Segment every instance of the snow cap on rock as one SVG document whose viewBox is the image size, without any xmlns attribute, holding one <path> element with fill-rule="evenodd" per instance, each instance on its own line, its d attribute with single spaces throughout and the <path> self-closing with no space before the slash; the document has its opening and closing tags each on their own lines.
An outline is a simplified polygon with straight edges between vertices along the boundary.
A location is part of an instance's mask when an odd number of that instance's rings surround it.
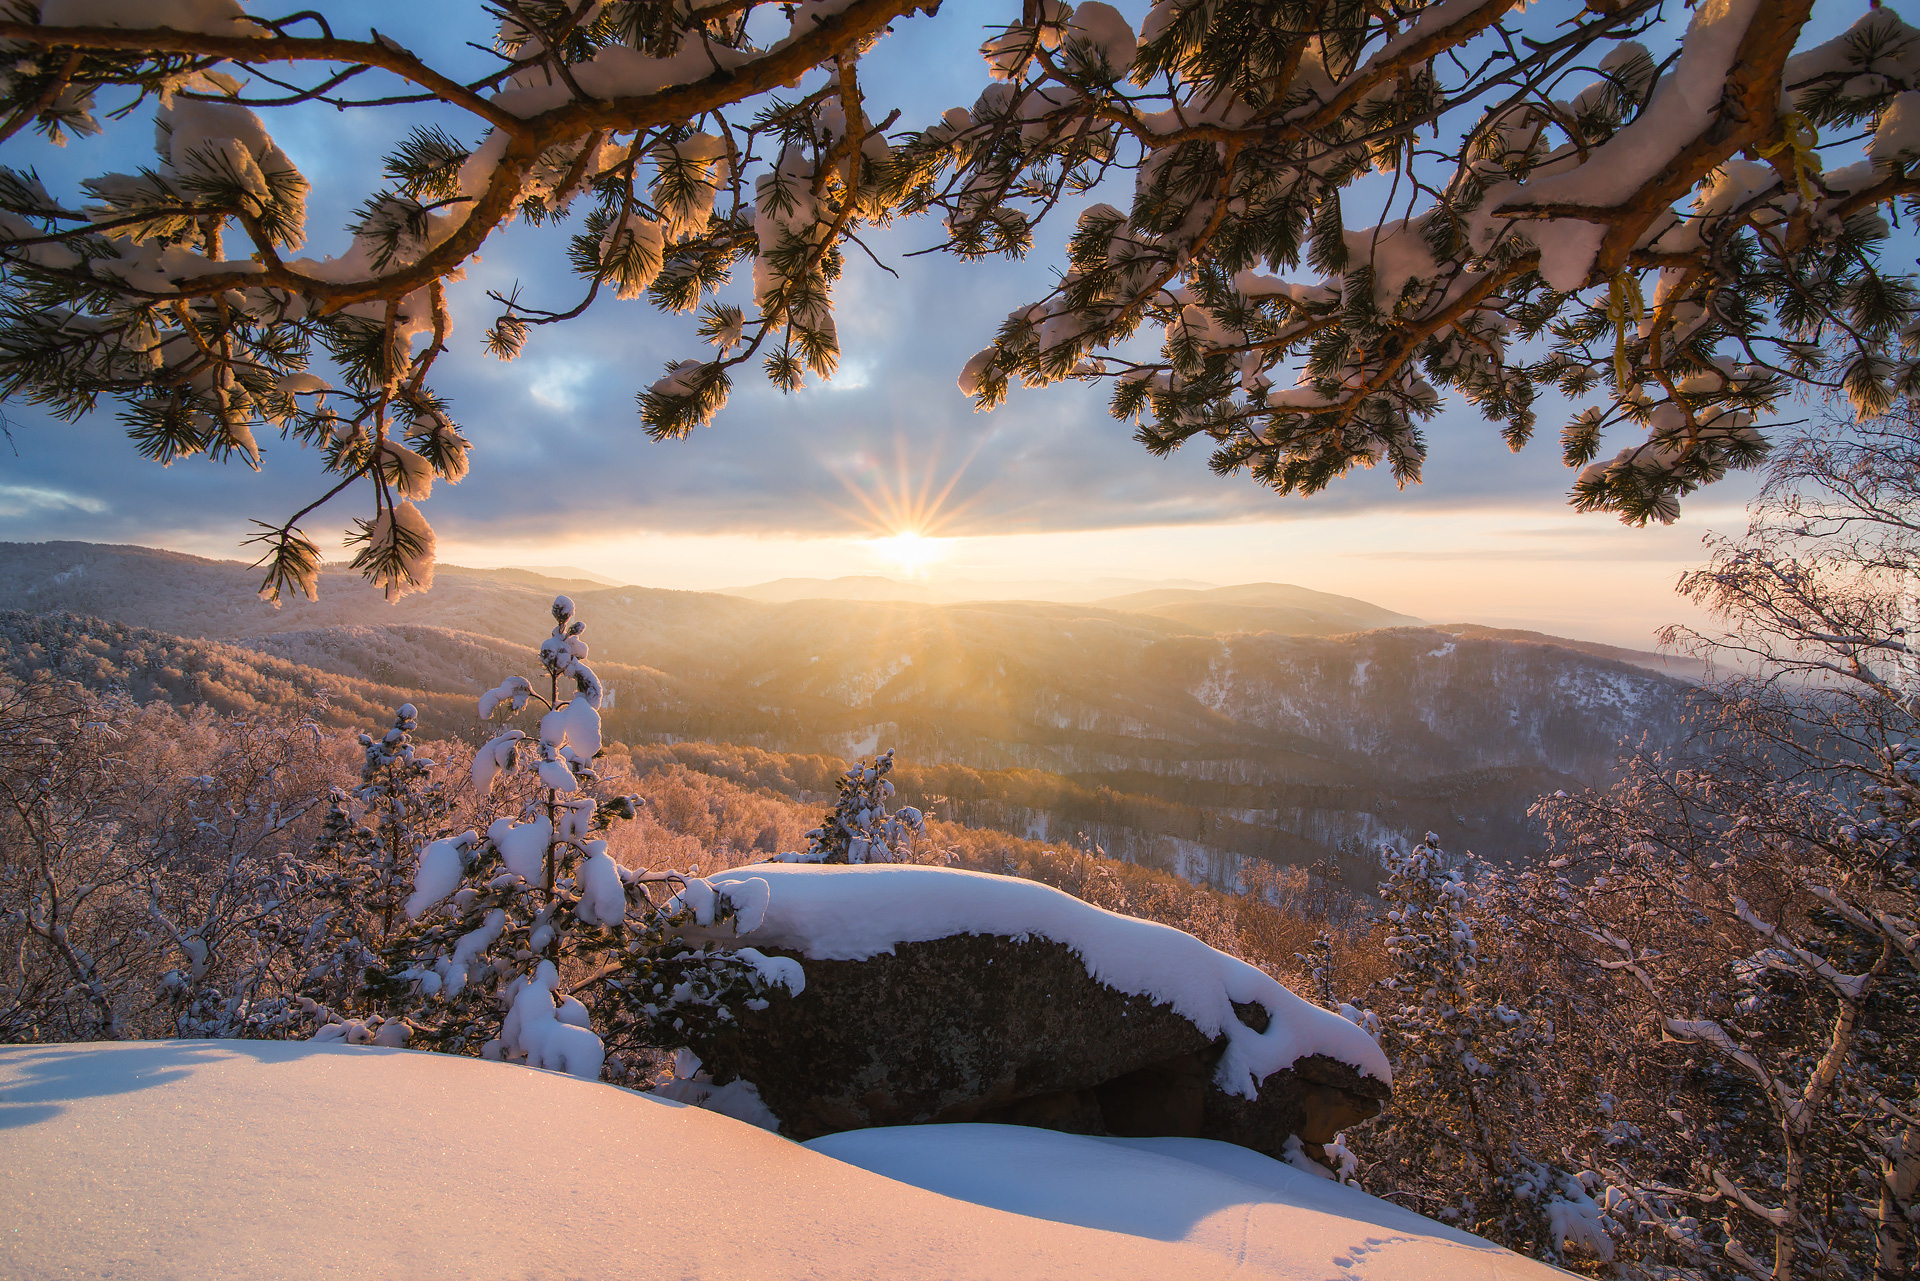
<svg viewBox="0 0 1920 1281">
<path fill-rule="evenodd" d="M 891 951 L 896 945 L 970 934 L 1048 938 L 1078 952 L 1091 976 L 1114 989 L 1166 1004 L 1209 1036 L 1225 1035 L 1229 1042 L 1215 1073 L 1218 1086 L 1230 1094 L 1256 1098 L 1260 1082 L 1307 1056 L 1322 1055 L 1352 1065 L 1365 1075 L 1391 1085 L 1391 1069 L 1381 1048 L 1368 1033 L 1334 1012 L 1309 1004 L 1262 971 L 1170 926 L 1105 911 L 1043 884 L 971 871 L 910 865 L 827 866 L 785 863 L 752 865 L 718 873 L 706 880 L 714 892 L 760 894 L 745 883 L 759 879 L 769 890 L 758 925 L 737 931 L 742 941 L 826 960 L 860 960 Z M 1259 1004 L 1269 1014 L 1266 1029 L 1257 1033 L 1234 1012 L 1234 1005 Z"/>
</svg>

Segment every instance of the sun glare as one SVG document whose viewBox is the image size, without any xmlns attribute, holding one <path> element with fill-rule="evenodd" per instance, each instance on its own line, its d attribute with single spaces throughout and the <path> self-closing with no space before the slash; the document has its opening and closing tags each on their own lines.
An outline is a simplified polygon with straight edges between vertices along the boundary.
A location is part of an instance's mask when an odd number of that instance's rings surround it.
<svg viewBox="0 0 1920 1281">
<path fill-rule="evenodd" d="M 886 537 L 871 540 L 871 545 L 878 556 L 898 571 L 911 577 L 923 576 L 934 562 L 941 558 L 942 540 L 930 537 L 913 530 L 904 530 Z"/>
<path fill-rule="evenodd" d="M 855 535 L 857 545 L 873 558 L 882 573 L 909 578 L 926 578 L 937 564 L 946 559 L 954 543 L 952 527 L 969 505 L 951 498 L 966 464 L 949 472 L 941 483 L 938 459 L 930 456 L 919 459 L 921 475 L 916 479 L 910 472 L 905 441 L 895 440 L 895 459 L 891 469 L 867 452 L 853 456 L 836 469 L 853 502 L 847 506 L 834 505 L 843 517 L 862 532 Z"/>
</svg>

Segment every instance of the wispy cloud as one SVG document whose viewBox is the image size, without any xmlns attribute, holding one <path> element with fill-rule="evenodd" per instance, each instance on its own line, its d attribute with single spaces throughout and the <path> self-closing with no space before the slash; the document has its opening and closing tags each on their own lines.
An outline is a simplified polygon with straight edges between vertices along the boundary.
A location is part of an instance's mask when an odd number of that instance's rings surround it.
<svg viewBox="0 0 1920 1281">
<path fill-rule="evenodd" d="M 523 372 L 527 394 L 538 403 L 550 409 L 566 412 L 577 409 L 582 395 L 592 392 L 591 383 L 597 371 L 593 361 L 561 355 L 555 355 L 537 359 L 529 359 Z"/>
<path fill-rule="evenodd" d="M 108 504 L 98 499 L 47 486 L 8 484 L 0 484 L 0 517 L 17 518 L 40 512 L 71 511 L 98 515 L 108 510 Z"/>
</svg>

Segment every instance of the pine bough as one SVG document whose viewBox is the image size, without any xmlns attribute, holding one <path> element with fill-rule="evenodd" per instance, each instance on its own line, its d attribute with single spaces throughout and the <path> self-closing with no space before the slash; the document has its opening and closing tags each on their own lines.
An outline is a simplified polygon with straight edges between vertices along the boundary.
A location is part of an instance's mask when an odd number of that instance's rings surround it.
<svg viewBox="0 0 1920 1281">
<path fill-rule="evenodd" d="M 1540 389 L 1575 400 L 1561 438 L 1576 507 L 1669 522 L 1685 493 L 1765 454 L 1762 422 L 1795 387 L 1829 388 L 1869 415 L 1917 389 L 1915 294 L 1908 276 L 1880 270 L 1887 210 L 1920 193 L 1920 33 L 1881 7 L 1826 44 L 1802 45 L 1812 0 L 1646 0 L 1526 9 L 1516 0 L 1156 0 L 1138 32 L 1109 4 L 1029 0 L 981 48 L 991 80 L 975 102 L 917 127 L 867 101 L 860 59 L 899 22 L 936 5 L 908 0 L 721 0 L 514 0 L 473 11 L 499 64 L 479 80 L 457 81 L 380 32 L 348 39 L 314 8 L 276 20 L 226 0 L 6 0 L 0 7 L 0 144 L 31 126 L 62 142 L 157 109 L 156 156 L 136 174 L 104 173 L 59 196 L 30 171 L 0 171 L 0 392 L 74 418 L 111 401 L 142 452 L 163 463 L 198 452 L 260 466 L 263 428 L 320 451 L 337 485 L 298 514 L 262 528 L 264 596 L 314 591 L 322 553 L 298 523 L 321 502 L 357 484 L 372 501 L 351 532 L 358 567 L 392 597 L 431 584 L 434 534 L 415 504 L 466 473 L 468 444 L 430 374 L 453 334 L 444 287 L 503 225 L 565 223 L 581 291 L 570 301 L 503 293 L 484 342 L 501 359 L 610 294 L 698 316 L 711 355 L 676 360 L 637 397 L 647 433 L 671 439 L 713 420 L 747 361 L 787 391 L 838 367 L 834 287 L 863 230 L 909 215 L 937 215 L 952 254 L 1022 256 L 1062 200 L 1132 187 L 1128 207 L 1101 202 L 1080 212 L 1056 286 L 1008 319 L 958 382 L 986 410 L 1020 384 L 1110 381 L 1113 409 L 1156 454 L 1204 438 L 1215 467 L 1287 493 L 1313 493 L 1356 467 L 1388 466 L 1402 485 L 1419 479 L 1428 448 L 1422 426 L 1453 393 L 1477 407 L 1517 450 L 1533 435 Z M 466 131 L 416 126 L 399 141 L 337 256 L 303 257 L 308 182 L 256 112 L 400 109 L 432 100 L 466 112 Z M 1678 50 L 1658 60 L 1641 38 L 1684 21 Z M 1379 219 L 1350 227 L 1342 200 L 1379 203 Z"/>
</svg>

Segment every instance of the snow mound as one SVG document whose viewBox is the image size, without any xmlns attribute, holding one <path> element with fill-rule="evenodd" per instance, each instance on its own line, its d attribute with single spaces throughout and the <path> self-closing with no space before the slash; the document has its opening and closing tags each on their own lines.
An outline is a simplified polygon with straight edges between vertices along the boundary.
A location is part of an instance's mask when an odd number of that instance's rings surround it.
<svg viewBox="0 0 1920 1281">
<path fill-rule="evenodd" d="M 978 1205 L 1079 1227 L 1198 1247 L 1253 1276 L 1356 1281 L 1481 1277 L 1536 1281 L 1565 1274 L 1455 1228 L 1233 1144 L 1190 1138 L 1100 1139 L 1012 1125 L 942 1125 L 858 1130 L 815 1139 L 807 1147 L 888 1178 Z"/>
<path fill-rule="evenodd" d="M 1042 1131 L 977 1126 L 858 1132 L 803 1146 L 711 1112 L 552 1073 L 434 1053 L 287 1042 L 175 1041 L 0 1048 L 0 1204 L 10 1207 L 0 1242 L 0 1276 L 28 1278 L 67 1276 L 563 1278 L 629 1276 L 734 1279 L 911 1277 L 1027 1281 L 1043 1278 L 1423 1278 L 1548 1278 L 1552 1270 L 1352 1191 L 1293 1173 L 1251 1152 L 1192 1140 L 1099 1141 Z M 1049 1186 L 1065 1170 L 1080 1187 Z M 711 1195 L 689 1201 L 689 1181 Z"/>
<path fill-rule="evenodd" d="M 1254 1098 L 1259 1081 L 1309 1055 L 1325 1054 L 1390 1085 L 1392 1071 L 1373 1038 L 1339 1015 L 1307 1003 L 1257 968 L 1172 927 L 1107 911 L 1040 883 L 962 870 L 905 865 L 849 866 L 756 864 L 709 877 L 717 890 L 764 879 L 771 891 L 763 921 L 740 938 L 753 944 L 794 950 L 817 960 L 863 960 L 901 945 L 967 934 L 1047 938 L 1078 952 L 1092 977 L 1114 989 L 1168 1005 L 1208 1035 L 1229 1037 L 1215 1077 L 1228 1093 Z M 1260 1004 L 1270 1017 L 1264 1033 L 1243 1024 L 1233 1004 Z"/>
</svg>

